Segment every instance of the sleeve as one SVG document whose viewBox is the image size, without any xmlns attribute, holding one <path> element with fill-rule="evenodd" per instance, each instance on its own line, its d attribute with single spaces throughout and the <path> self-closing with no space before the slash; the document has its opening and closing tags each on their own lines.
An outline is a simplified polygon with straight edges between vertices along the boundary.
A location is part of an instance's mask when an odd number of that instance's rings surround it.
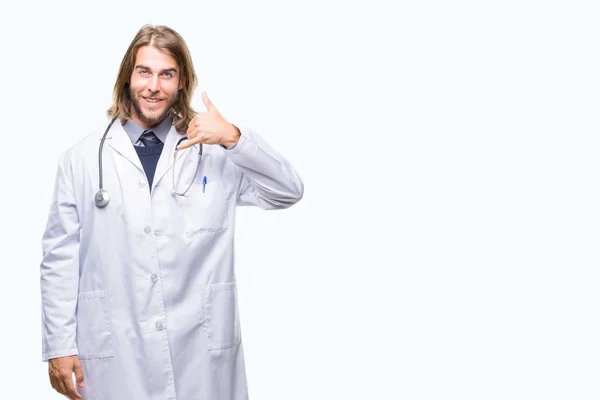
<svg viewBox="0 0 600 400">
<path fill-rule="evenodd" d="M 257 206 L 266 210 L 282 209 L 290 207 L 298 202 L 303 197 L 304 185 L 298 173 L 284 157 L 276 152 L 257 134 L 249 129 L 237 126 L 241 134 L 240 138 L 237 144 L 229 149 L 224 151 L 228 158 L 241 172 L 241 177 L 237 200 L 237 205 L 248 206 Z"/>
<path fill-rule="evenodd" d="M 46 227 L 42 239 L 42 245 L 43 255 L 40 267 L 41 304 L 42 324 L 42 360 L 46 361 L 52 358 L 78 354 L 76 343 L 76 323 L 75 314 L 77 303 L 79 268 L 79 220 L 74 196 L 72 170 L 64 154 L 60 159 L 57 170 L 53 196 Z"/>
</svg>

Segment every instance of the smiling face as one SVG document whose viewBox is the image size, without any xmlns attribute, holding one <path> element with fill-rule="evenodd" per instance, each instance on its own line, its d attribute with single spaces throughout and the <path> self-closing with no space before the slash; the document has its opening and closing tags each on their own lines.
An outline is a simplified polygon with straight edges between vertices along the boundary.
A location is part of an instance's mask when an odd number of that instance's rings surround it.
<svg viewBox="0 0 600 400">
<path fill-rule="evenodd" d="M 130 81 L 129 89 L 132 108 L 130 118 L 144 128 L 151 128 L 160 123 L 169 113 L 177 100 L 178 92 L 181 88 L 180 79 L 180 72 L 175 60 L 171 55 L 151 46 L 144 46 L 138 49 L 135 62 Z"/>
</svg>

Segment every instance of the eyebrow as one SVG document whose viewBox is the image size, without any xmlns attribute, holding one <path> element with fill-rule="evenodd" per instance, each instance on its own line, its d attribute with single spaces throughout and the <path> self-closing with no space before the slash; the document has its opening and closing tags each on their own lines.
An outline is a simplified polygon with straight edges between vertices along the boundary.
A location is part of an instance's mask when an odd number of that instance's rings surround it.
<svg viewBox="0 0 600 400">
<path fill-rule="evenodd" d="M 142 65 L 136 65 L 135 68 L 136 70 L 141 69 L 153 70 L 150 67 Z M 170 72 L 177 73 L 177 69 L 175 68 L 168 68 L 170 69 L 166 69 L 159 72 L 163 73 L 166 72 Z"/>
</svg>

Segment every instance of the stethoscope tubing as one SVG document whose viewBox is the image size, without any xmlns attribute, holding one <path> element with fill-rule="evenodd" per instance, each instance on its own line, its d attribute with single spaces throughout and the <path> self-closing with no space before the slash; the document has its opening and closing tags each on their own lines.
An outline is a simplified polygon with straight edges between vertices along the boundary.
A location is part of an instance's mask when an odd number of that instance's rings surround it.
<svg viewBox="0 0 600 400">
<path fill-rule="evenodd" d="M 104 207 L 108 204 L 110 196 L 103 186 L 103 168 L 102 164 L 103 146 L 108 133 L 112 125 L 116 121 L 117 117 L 114 117 L 107 127 L 101 139 L 98 156 L 99 176 L 99 189 L 95 195 L 94 198 L 95 205 L 100 208 Z M 188 138 L 184 137 L 177 142 L 173 158 L 173 194 L 175 195 L 184 196 L 190 189 L 196 177 L 202 157 L 203 147 L 202 143 L 199 143 L 199 148 L 198 152 L 199 158 L 194 175 L 190 183 L 184 192 L 180 193 L 176 191 L 175 172 L 175 165 L 177 153 L 177 146 Z"/>
</svg>

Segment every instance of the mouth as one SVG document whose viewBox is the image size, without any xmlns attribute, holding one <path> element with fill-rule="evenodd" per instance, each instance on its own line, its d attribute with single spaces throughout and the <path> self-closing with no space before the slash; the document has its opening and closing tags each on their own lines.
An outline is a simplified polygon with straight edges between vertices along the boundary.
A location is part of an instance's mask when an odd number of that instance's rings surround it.
<svg viewBox="0 0 600 400">
<path fill-rule="evenodd" d="M 148 98 L 144 97 L 144 99 L 147 103 L 155 105 L 163 101 L 165 99 L 153 98 Z"/>
</svg>

